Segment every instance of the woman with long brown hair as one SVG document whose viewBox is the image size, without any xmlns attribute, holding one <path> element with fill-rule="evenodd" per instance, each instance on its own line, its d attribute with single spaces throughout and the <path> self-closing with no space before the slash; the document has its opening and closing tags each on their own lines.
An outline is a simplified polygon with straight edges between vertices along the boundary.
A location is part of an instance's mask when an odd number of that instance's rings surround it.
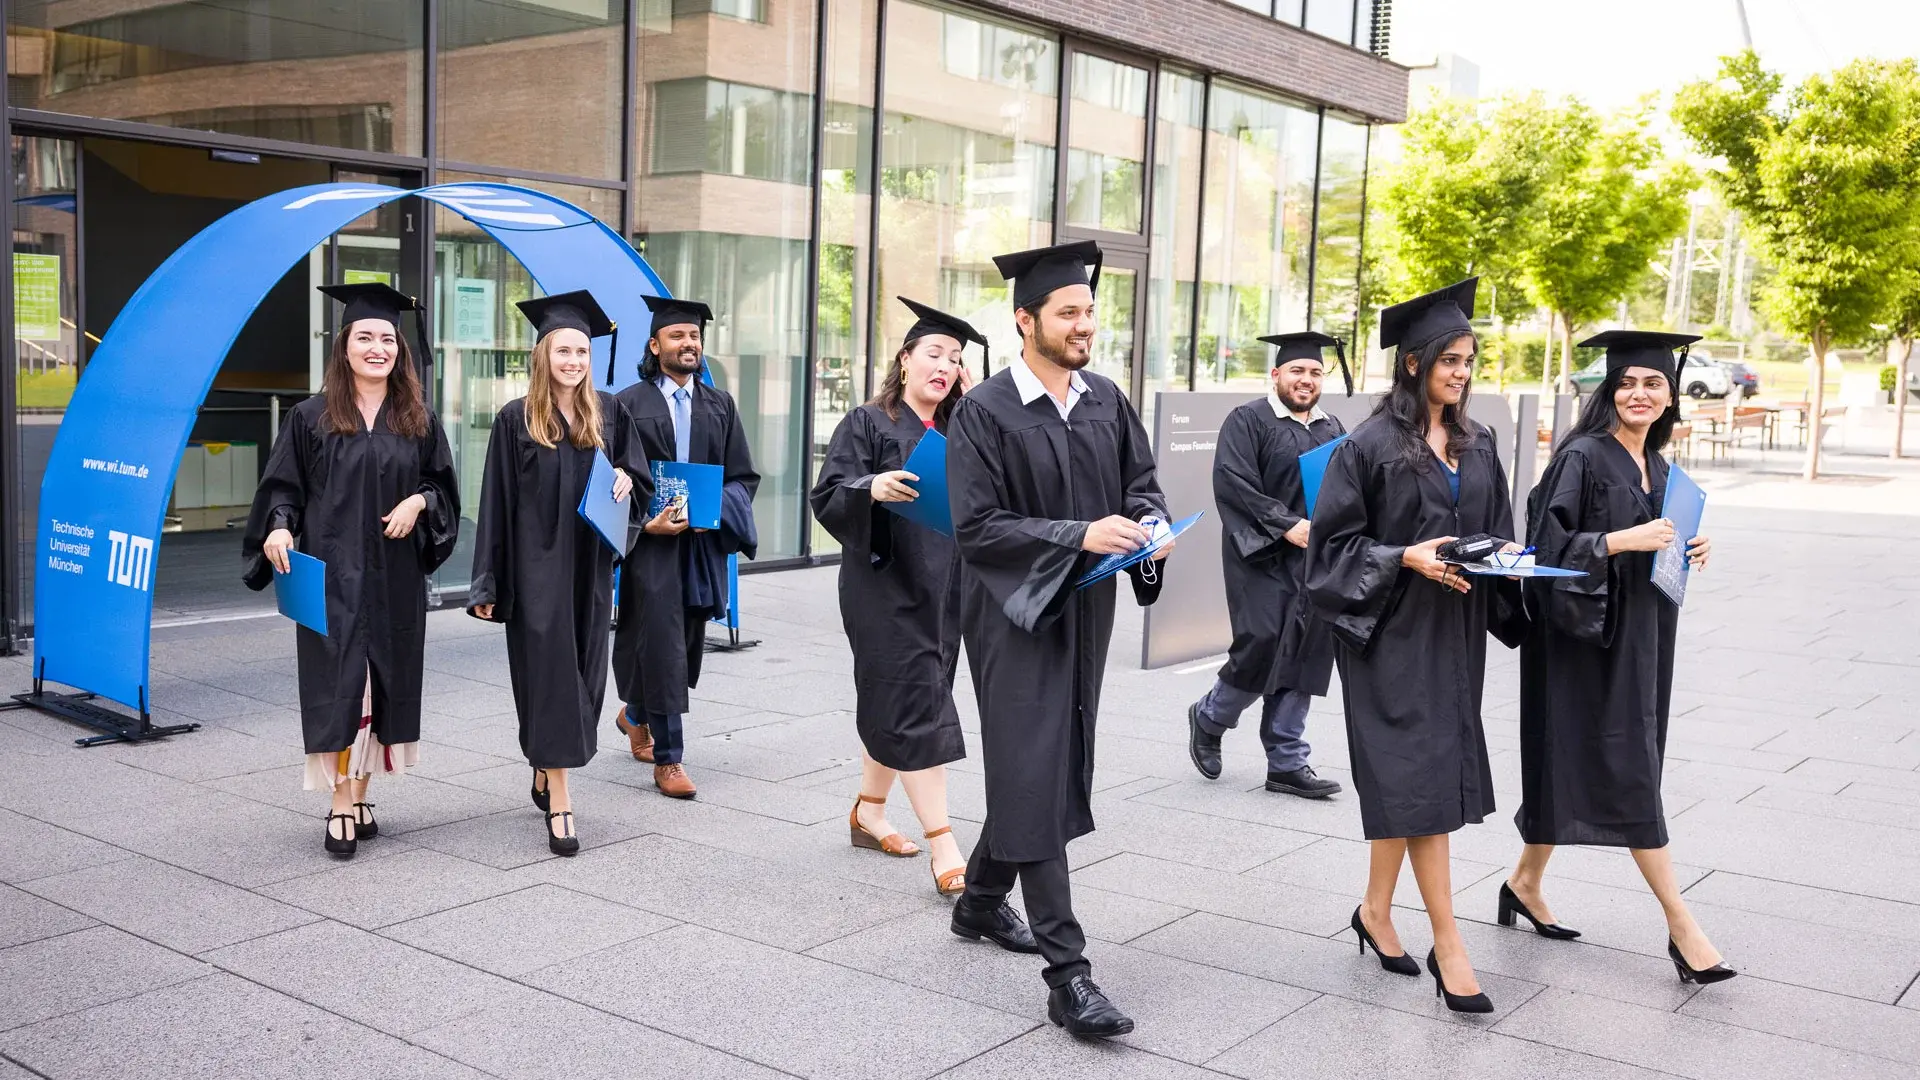
<svg viewBox="0 0 1920 1080">
<path fill-rule="evenodd" d="M 415 300 L 381 283 L 321 287 L 347 306 L 323 376 L 323 391 L 289 410 L 257 490 L 243 541 L 246 584 L 258 591 L 290 568 L 289 552 L 297 550 L 325 563 L 326 635 L 298 626 L 296 640 L 306 767 L 303 787 L 332 793 L 324 848 L 339 856 L 354 855 L 358 840 L 378 834 L 366 788 L 375 771 L 398 776 L 417 763 L 428 576 L 450 555 L 457 537 L 460 501 L 448 441 L 426 399 L 411 349 L 399 331 L 400 311 L 418 309 Z"/>
<path fill-rule="evenodd" d="M 857 698 L 856 725 L 865 749 L 860 790 L 849 819 L 852 844 L 899 857 L 917 856 L 920 848 L 887 823 L 883 806 L 897 776 L 933 849 L 931 865 L 937 892 L 957 896 L 964 888 L 965 859 L 947 821 L 945 764 L 965 756 L 964 738 L 952 693 L 960 644 L 958 551 L 952 537 L 894 514 L 885 505 L 915 500 L 921 479 L 902 467 L 927 432 L 942 429 L 956 401 L 973 383 L 962 356 L 966 341 L 987 341 L 965 321 L 901 297 L 917 317 L 872 400 L 850 412 L 835 431 L 810 501 L 818 521 L 844 545 L 838 583 L 843 622 L 853 653 Z"/>
<path fill-rule="evenodd" d="M 630 547 L 630 536 L 622 537 L 616 552 L 577 511 L 597 457 L 603 454 L 615 468 L 614 499 L 622 501 L 635 491 L 634 476 L 646 477 L 645 461 L 635 462 L 628 415 L 612 396 L 593 388 L 590 338 L 611 334 L 615 327 L 589 293 L 578 291 L 519 303 L 538 335 L 530 356 L 528 393 L 499 410 L 488 443 L 469 598 L 470 615 L 505 625 L 509 665 L 522 749 L 534 770 L 531 799 L 546 814 L 548 846 L 557 855 L 578 852 L 567 771 L 588 764 L 597 749 L 596 726 L 608 676 L 613 565 Z"/>
</svg>

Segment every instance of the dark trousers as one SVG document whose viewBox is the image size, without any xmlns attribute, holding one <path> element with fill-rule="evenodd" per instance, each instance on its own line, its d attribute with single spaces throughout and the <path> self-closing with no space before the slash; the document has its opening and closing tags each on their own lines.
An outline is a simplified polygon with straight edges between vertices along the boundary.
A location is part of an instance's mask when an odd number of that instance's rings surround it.
<svg viewBox="0 0 1920 1080">
<path fill-rule="evenodd" d="M 630 705 L 628 711 L 630 718 L 637 713 L 644 713 L 653 738 L 653 754 L 655 764 L 661 765 L 681 763 L 684 749 L 683 716 L 678 713 L 654 713 L 636 709 Z"/>
<path fill-rule="evenodd" d="M 1014 863 L 993 858 L 989 852 L 990 820 L 984 824 L 966 870 L 966 888 L 958 903 L 977 913 L 995 909 L 1010 892 L 1017 879 L 1022 888 L 1028 922 L 1047 965 L 1041 975 L 1049 987 L 1063 986 L 1075 976 L 1089 974 L 1090 966 L 1084 955 L 1085 935 L 1072 910 L 1068 861 L 1063 853 L 1046 861 Z"/>
</svg>

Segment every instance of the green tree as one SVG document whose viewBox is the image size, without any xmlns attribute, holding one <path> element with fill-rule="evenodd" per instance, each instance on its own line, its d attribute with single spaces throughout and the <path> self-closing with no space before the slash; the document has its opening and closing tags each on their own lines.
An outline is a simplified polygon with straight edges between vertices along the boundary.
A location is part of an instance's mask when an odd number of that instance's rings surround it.
<svg viewBox="0 0 1920 1080">
<path fill-rule="evenodd" d="M 1810 394 L 1810 439 L 1804 474 L 1810 481 L 1819 475 L 1826 355 L 1835 345 L 1866 340 L 1893 304 L 1920 207 L 1920 76 L 1913 61 L 1858 60 L 1829 75 L 1815 75 L 1783 98 L 1781 77 L 1764 69 L 1753 51 L 1723 59 L 1720 80 L 1687 85 L 1678 96 L 1672 117 L 1705 153 L 1719 160 L 1709 171 L 1728 205 L 1742 213 L 1744 226 L 1774 271 L 1760 298 L 1774 323 L 1809 342 L 1814 360 Z"/>
<path fill-rule="evenodd" d="M 1539 140 L 1531 150 L 1543 164 L 1540 188 L 1517 258 L 1523 284 L 1536 303 L 1550 311 L 1562 330 L 1559 382 L 1562 394 L 1569 391 L 1576 328 L 1608 313 L 1649 272 L 1650 260 L 1685 225 L 1687 198 L 1699 181 L 1685 165 L 1663 164 L 1660 142 L 1649 130 L 1650 110 L 1645 105 L 1608 123 L 1576 98 L 1532 116 L 1529 126 Z"/>
<path fill-rule="evenodd" d="M 1916 340 L 1920 338 L 1920 257 L 1915 257 L 1913 247 L 1908 247 L 1910 265 L 1900 277 L 1888 308 L 1886 324 L 1892 351 L 1898 354 L 1893 387 L 1894 422 L 1890 457 L 1897 460 L 1903 456 L 1905 409 L 1909 395 L 1908 381 Z"/>
</svg>

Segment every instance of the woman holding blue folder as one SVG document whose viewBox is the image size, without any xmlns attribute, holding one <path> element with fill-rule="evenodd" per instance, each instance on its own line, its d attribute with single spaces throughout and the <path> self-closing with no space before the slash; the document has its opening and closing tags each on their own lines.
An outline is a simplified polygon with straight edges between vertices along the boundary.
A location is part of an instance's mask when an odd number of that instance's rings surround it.
<svg viewBox="0 0 1920 1080">
<path fill-rule="evenodd" d="M 446 436 L 426 401 L 415 359 L 399 327 L 402 311 L 417 310 L 417 301 L 382 283 L 321 287 L 346 307 L 323 374 L 323 391 L 290 409 L 261 478 L 243 539 L 246 584 L 257 591 L 293 569 L 290 552 L 304 553 L 324 564 L 325 634 L 303 625 L 295 631 L 306 767 L 303 787 L 332 793 L 324 847 L 344 858 L 379 830 L 366 789 L 375 772 L 398 776 L 417 763 L 428 577 L 453 552 L 460 516 L 456 476 Z"/>
<path fill-rule="evenodd" d="M 1580 347 L 1605 347 L 1606 375 L 1559 446 L 1529 501 L 1529 537 L 1542 563 L 1586 572 L 1586 577 L 1535 579 L 1526 586 L 1532 629 L 1521 650 L 1520 734 L 1523 801 L 1514 818 L 1526 846 L 1513 874 L 1500 890 L 1497 914 L 1502 926 L 1524 918 L 1541 937 L 1564 939 L 1580 936 L 1556 921 L 1541 891 L 1542 875 L 1557 844 L 1627 847 L 1664 910 L 1669 930 L 1668 952 L 1682 982 L 1713 983 L 1734 976 L 1688 911 L 1672 868 L 1660 789 L 1675 655 L 1678 608 L 1653 581 L 1654 554 L 1675 544 L 1675 525 L 1661 514 L 1671 469 L 1661 453 L 1679 416 L 1675 390 L 1686 349 L 1697 336 L 1616 330 L 1589 338 Z M 1711 549 L 1706 536 L 1693 536 L 1685 544 L 1693 569 L 1704 569 Z"/>
<path fill-rule="evenodd" d="M 646 476 L 630 438 L 631 422 L 617 400 L 591 385 L 591 337 L 610 335 L 615 327 L 589 293 L 578 291 L 519 303 L 519 308 L 538 330 L 529 361 L 528 394 L 505 405 L 496 416 L 488 443 L 469 597 L 469 614 L 505 625 L 509 667 L 523 752 L 533 767 L 532 802 L 546 814 L 548 846 L 555 855 L 574 855 L 578 850 L 567 771 L 587 765 L 597 750 L 596 727 L 609 671 L 613 568 L 631 540 L 625 536 L 616 551 L 578 510 L 599 456 L 613 463 L 613 499 L 623 501 L 635 489 L 631 475 Z"/>
<path fill-rule="evenodd" d="M 945 764 L 965 756 L 964 737 L 952 693 L 960 644 L 959 552 L 952 538 L 885 509 L 913 501 L 920 478 L 902 467 L 926 434 L 941 431 L 958 398 L 973 384 L 962 355 L 966 342 L 988 343 L 968 322 L 901 297 L 916 317 L 873 399 L 847 414 L 834 433 L 809 502 L 819 522 L 844 546 L 838 585 L 843 622 L 853 653 L 857 696 L 856 725 L 865 750 L 860 790 L 849 819 L 852 845 L 904 858 L 919 854 L 919 847 L 887 823 L 883 809 L 897 775 L 932 846 L 931 867 L 937 890 L 945 896 L 964 891 L 965 858 L 953 837 L 947 816 Z"/>
</svg>

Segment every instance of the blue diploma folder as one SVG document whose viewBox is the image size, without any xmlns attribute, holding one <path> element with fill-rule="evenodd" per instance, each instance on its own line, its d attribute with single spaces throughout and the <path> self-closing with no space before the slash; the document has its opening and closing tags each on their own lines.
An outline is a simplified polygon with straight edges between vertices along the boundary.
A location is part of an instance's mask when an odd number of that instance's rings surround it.
<svg viewBox="0 0 1920 1080">
<path fill-rule="evenodd" d="M 683 494 L 687 497 L 686 508 L 690 528 L 711 530 L 720 528 L 724 469 L 721 465 L 656 460 L 649 462 L 655 488 L 649 506 L 649 517 L 657 517 L 674 496 Z"/>
<path fill-rule="evenodd" d="M 1653 583 L 1678 606 L 1683 604 L 1690 567 L 1686 554 L 1688 543 L 1698 535 L 1706 499 L 1705 494 L 1679 466 L 1671 466 L 1668 473 L 1661 515 L 1672 522 L 1675 530 L 1675 540 L 1670 546 L 1654 554 L 1651 578 Z"/>
<path fill-rule="evenodd" d="M 1076 582 L 1076 588 L 1085 588 L 1151 557 L 1169 544 L 1182 533 L 1186 531 L 1204 515 L 1202 511 L 1173 523 L 1167 533 L 1140 549 L 1129 554 L 1113 554 L 1104 556 Z"/>
<path fill-rule="evenodd" d="M 954 532 L 947 481 L 946 461 L 947 441 L 937 430 L 928 429 L 902 467 L 919 478 L 909 483 L 919 495 L 915 500 L 904 502 L 888 502 L 880 504 L 896 515 L 951 537 Z"/>
<path fill-rule="evenodd" d="M 274 577 L 277 609 L 283 615 L 323 636 L 327 635 L 326 590 L 326 563 L 297 551 L 288 551 L 289 571 L 283 574 L 276 570 Z"/>
<path fill-rule="evenodd" d="M 1456 567 L 1467 574 L 1522 578 L 1533 577 L 1583 577 L 1588 575 L 1583 571 L 1543 566 L 1519 567 L 1504 567 L 1488 564 L 1467 564 Z"/>
<path fill-rule="evenodd" d="M 1342 434 L 1329 442 L 1299 456 L 1299 464 L 1304 494 L 1304 507 L 1309 520 L 1313 517 L 1324 476 L 1335 448 L 1347 438 L 1347 434 Z"/>
<path fill-rule="evenodd" d="M 618 554 L 626 551 L 630 504 L 613 500 L 614 467 L 602 452 L 596 450 L 594 463 L 577 512 L 589 523 L 604 542 Z"/>
</svg>

